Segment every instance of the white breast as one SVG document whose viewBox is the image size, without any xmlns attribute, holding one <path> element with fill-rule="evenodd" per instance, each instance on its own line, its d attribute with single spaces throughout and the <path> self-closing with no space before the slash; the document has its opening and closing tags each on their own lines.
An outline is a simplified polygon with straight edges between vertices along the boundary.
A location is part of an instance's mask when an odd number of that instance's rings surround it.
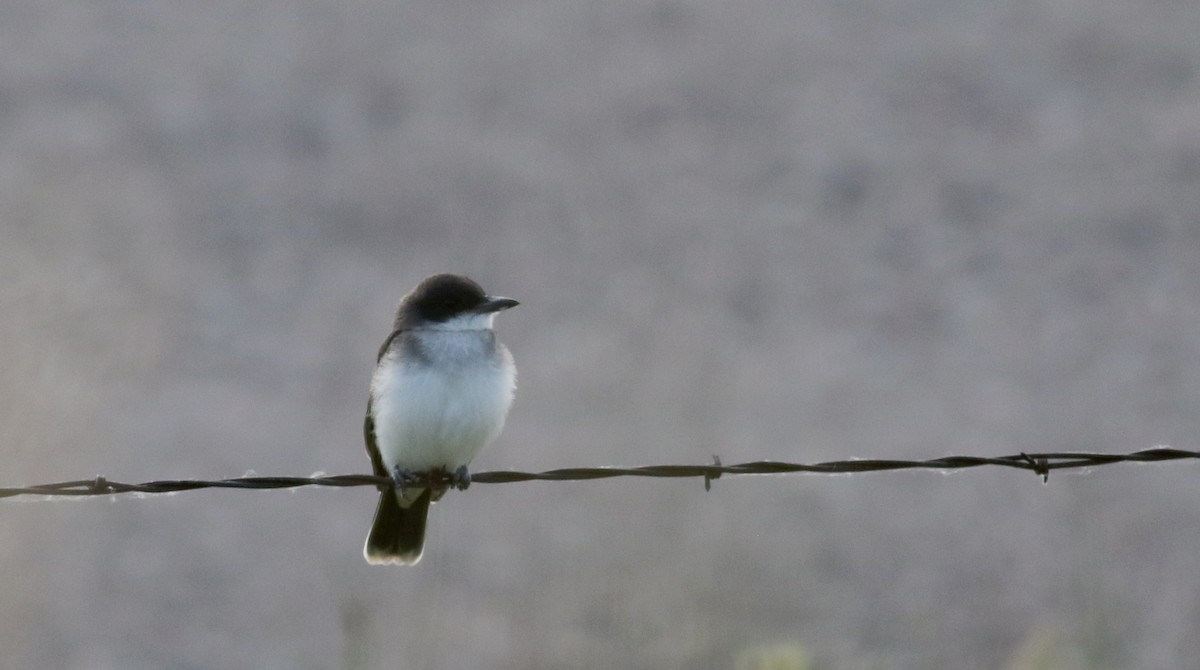
<svg viewBox="0 0 1200 670">
<path fill-rule="evenodd" d="M 515 385 L 515 370 L 508 350 L 497 342 L 494 356 L 487 349 L 488 331 L 432 331 L 417 333 L 429 361 L 401 362 L 395 349 L 384 356 L 373 375 L 371 390 L 376 442 L 386 467 L 418 471 L 442 468 L 452 471 L 469 463 L 477 453 L 500 433 L 512 402 Z"/>
</svg>

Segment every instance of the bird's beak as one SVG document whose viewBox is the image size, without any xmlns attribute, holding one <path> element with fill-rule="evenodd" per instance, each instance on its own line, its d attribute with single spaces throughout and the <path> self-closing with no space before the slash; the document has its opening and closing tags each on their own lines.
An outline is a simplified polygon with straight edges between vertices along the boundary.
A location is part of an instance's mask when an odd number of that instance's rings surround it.
<svg viewBox="0 0 1200 670">
<path fill-rule="evenodd" d="M 497 312 L 517 306 L 519 303 L 518 301 L 510 298 L 502 297 L 488 296 L 487 300 L 474 308 L 474 311 L 481 313 L 488 313 Z"/>
</svg>

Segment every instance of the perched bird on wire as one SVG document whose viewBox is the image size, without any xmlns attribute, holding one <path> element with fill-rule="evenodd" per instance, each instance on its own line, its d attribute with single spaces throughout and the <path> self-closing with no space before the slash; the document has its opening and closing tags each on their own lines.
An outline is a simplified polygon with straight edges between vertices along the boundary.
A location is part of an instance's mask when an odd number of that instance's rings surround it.
<svg viewBox="0 0 1200 670">
<path fill-rule="evenodd" d="M 382 488 L 373 524 L 364 547 L 364 556 L 370 564 L 416 564 L 422 556 L 429 503 L 440 499 L 450 484 L 463 489 L 469 482 L 468 463 L 501 432 L 514 396 L 516 371 L 510 351 L 497 340 L 492 326 L 496 314 L 519 304 L 515 299 L 487 295 L 476 282 L 461 275 L 440 274 L 428 277 L 401 300 L 391 333 L 381 345 L 371 382 L 364 428 L 366 446 L 376 475 L 391 477 L 395 485 Z"/>
</svg>

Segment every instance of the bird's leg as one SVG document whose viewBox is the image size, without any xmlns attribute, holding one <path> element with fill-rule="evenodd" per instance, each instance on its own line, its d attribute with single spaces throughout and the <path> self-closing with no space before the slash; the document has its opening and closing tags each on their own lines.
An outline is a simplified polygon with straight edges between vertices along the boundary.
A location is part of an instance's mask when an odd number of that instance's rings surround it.
<svg viewBox="0 0 1200 670">
<path fill-rule="evenodd" d="M 471 482 L 470 474 L 467 466 L 463 465 L 456 469 L 450 476 L 450 485 L 459 490 L 466 490 L 469 486 Z"/>
</svg>

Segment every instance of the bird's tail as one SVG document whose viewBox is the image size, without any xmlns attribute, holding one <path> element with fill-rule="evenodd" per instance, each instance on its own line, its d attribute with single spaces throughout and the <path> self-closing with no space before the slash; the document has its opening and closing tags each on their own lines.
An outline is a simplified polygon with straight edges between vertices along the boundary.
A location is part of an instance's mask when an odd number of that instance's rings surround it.
<svg viewBox="0 0 1200 670">
<path fill-rule="evenodd" d="M 420 560 L 423 550 L 426 522 L 432 491 L 426 488 L 407 508 L 402 506 L 395 490 L 389 487 L 381 492 L 376 514 L 364 548 L 364 555 L 368 563 L 375 565 L 388 564 L 413 565 Z"/>
</svg>

